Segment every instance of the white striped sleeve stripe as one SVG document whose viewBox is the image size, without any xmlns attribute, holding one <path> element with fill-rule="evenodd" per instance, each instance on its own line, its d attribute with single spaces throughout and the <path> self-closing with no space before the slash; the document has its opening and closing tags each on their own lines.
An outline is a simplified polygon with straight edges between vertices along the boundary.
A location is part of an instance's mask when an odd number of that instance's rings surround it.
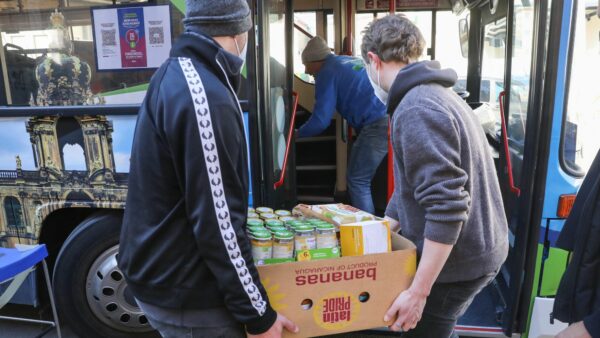
<svg viewBox="0 0 600 338">
<path fill-rule="evenodd" d="M 233 228 L 223 186 L 219 158 L 214 136 L 214 132 L 207 97 L 200 77 L 189 58 L 180 58 L 179 62 L 184 74 L 193 102 L 202 146 L 211 189 L 214 208 L 222 238 L 232 265 L 235 267 L 239 280 L 253 306 L 261 317 L 266 311 L 266 304 L 248 269 L 238 244 L 237 237 Z"/>
</svg>

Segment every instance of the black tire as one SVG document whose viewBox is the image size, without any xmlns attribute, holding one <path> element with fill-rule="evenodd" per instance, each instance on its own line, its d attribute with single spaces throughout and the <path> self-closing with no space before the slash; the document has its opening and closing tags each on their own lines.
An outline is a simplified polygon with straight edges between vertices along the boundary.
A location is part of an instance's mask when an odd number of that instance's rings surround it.
<svg viewBox="0 0 600 338">
<path fill-rule="evenodd" d="M 89 282 L 94 278 L 89 278 L 90 268 L 98 262 L 99 257 L 114 251 L 119 242 L 120 229 L 122 221 L 122 214 L 106 212 L 92 215 L 77 226 L 64 243 L 57 258 L 53 276 L 53 287 L 61 323 L 67 325 L 80 337 L 101 338 L 109 337 L 113 338 L 136 337 L 134 338 L 160 337 L 156 331 L 152 331 L 151 327 L 147 325 L 146 332 L 141 332 L 142 328 L 129 328 L 124 325 L 118 326 L 118 321 L 112 320 L 107 316 L 102 317 L 97 309 L 103 306 L 98 298 L 97 306 L 93 303 L 94 299 L 90 298 L 90 286 L 95 284 Z M 124 280 L 120 286 L 122 295 L 126 287 Z M 129 294 L 128 309 L 133 299 Z M 145 319 L 142 313 L 142 317 L 136 317 L 140 322 Z M 120 306 L 114 311 L 122 311 Z M 107 298 L 103 296 L 102 301 Z"/>
</svg>

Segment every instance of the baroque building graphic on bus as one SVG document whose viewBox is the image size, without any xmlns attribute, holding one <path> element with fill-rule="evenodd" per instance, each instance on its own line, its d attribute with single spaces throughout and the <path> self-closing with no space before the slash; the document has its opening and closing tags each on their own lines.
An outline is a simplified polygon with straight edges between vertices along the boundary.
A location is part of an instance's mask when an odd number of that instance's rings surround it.
<svg viewBox="0 0 600 338">
<path fill-rule="evenodd" d="M 6 148 L 15 151 L 13 168 L 6 168 L 11 156 L 0 152 L 0 183 L 0 246 L 12 247 L 15 243 L 30 244 L 36 243 L 43 220 L 54 211 L 65 208 L 82 207 L 107 208 L 124 208 L 128 173 L 117 173 L 117 163 L 113 146 L 113 121 L 103 115 L 73 117 L 61 116 L 38 116 L 27 118 L 3 118 L 0 127 L 0 142 L 12 145 Z M 104 104 L 104 98 L 92 93 L 90 86 L 92 72 L 89 64 L 72 53 L 62 14 L 57 11 L 51 15 L 52 26 L 57 32 L 53 51 L 38 59 L 34 74 L 39 89 L 31 95 L 30 106 L 64 106 Z M 120 133 L 119 158 L 121 168 L 127 168 L 133 127 L 131 119 L 123 125 L 124 133 Z"/>
<path fill-rule="evenodd" d="M 127 190 L 127 173 L 117 173 L 112 144 L 112 123 L 104 116 L 64 117 L 46 116 L 29 118 L 25 128 L 29 133 L 36 170 L 23 170 L 21 155 L 15 156 L 15 170 L 0 170 L 0 198 L 2 209 L 0 213 L 0 246 L 12 246 L 16 243 L 28 244 L 36 242 L 42 220 L 55 210 L 72 207 L 123 208 Z M 65 170 L 69 165 L 64 149 L 73 144 L 79 145 L 83 149 L 86 170 Z"/>
</svg>

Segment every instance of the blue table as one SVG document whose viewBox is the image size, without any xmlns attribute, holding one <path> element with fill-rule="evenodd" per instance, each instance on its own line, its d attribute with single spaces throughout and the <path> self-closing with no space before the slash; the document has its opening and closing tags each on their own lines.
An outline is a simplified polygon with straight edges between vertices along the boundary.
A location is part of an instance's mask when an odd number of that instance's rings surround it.
<svg viewBox="0 0 600 338">
<path fill-rule="evenodd" d="M 10 248 L 4 248 L 0 247 L 0 283 L 12 282 L 5 292 L 7 295 L 0 294 L 0 309 L 12 297 L 25 278 L 33 269 L 37 264 L 42 263 L 47 287 L 53 314 L 54 321 L 48 321 L 4 316 L 0 316 L 0 319 L 51 325 L 49 329 L 43 332 L 39 337 L 50 331 L 54 326 L 57 330 L 57 337 L 62 338 L 51 284 L 47 265 L 45 259 L 48 255 L 46 245 L 42 244 L 22 249 Z"/>
<path fill-rule="evenodd" d="M 0 283 L 12 278 L 41 262 L 48 256 L 48 253 L 45 245 L 39 245 L 31 249 L 24 251 L 12 248 L 0 248 Z"/>
</svg>

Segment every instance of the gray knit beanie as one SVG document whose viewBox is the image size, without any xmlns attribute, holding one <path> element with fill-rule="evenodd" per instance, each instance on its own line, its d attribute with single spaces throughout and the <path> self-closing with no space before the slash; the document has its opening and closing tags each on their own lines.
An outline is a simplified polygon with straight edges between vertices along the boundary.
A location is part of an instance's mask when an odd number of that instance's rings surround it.
<svg viewBox="0 0 600 338">
<path fill-rule="evenodd" d="M 185 0 L 186 8 L 186 16 L 183 22 L 185 26 L 194 26 L 200 29 L 201 31 L 210 36 L 232 36 L 241 34 L 250 30 L 252 26 L 251 12 L 248 5 L 247 0 Z"/>
<path fill-rule="evenodd" d="M 319 36 L 315 36 L 308 42 L 306 46 L 301 55 L 302 62 L 305 64 L 310 62 L 314 62 L 321 61 L 327 58 L 331 54 L 331 50 L 328 46 L 326 41 Z"/>
</svg>

